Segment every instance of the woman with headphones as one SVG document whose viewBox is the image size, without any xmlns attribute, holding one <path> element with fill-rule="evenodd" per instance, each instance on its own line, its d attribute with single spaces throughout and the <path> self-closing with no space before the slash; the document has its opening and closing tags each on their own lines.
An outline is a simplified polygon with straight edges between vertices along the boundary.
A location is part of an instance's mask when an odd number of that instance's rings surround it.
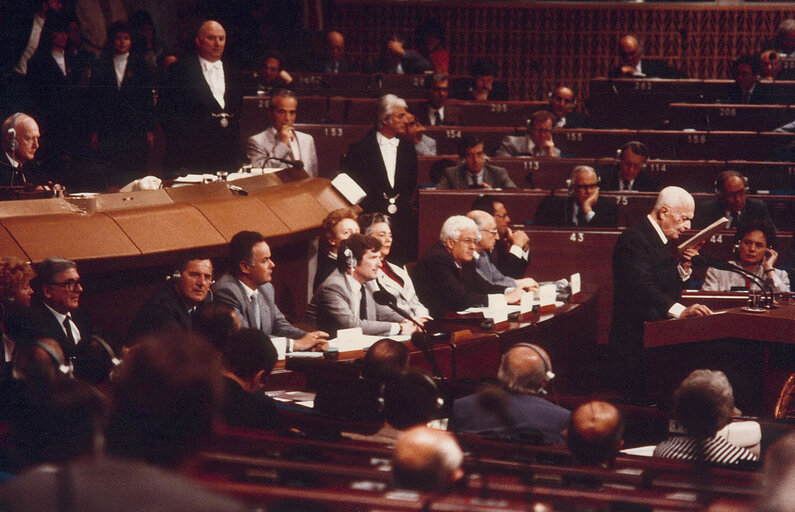
<svg viewBox="0 0 795 512">
<path fill-rule="evenodd" d="M 731 263 L 763 279 L 777 292 L 790 292 L 790 284 L 788 274 L 783 270 L 773 268 L 779 254 L 774 249 L 776 235 L 774 226 L 770 222 L 762 221 L 753 221 L 741 225 L 736 232 L 735 238 L 734 253 L 736 260 Z M 704 283 L 701 288 L 702 291 L 732 291 L 736 289 L 742 290 L 759 288 L 751 280 L 739 274 L 724 270 L 708 268 Z"/>
</svg>

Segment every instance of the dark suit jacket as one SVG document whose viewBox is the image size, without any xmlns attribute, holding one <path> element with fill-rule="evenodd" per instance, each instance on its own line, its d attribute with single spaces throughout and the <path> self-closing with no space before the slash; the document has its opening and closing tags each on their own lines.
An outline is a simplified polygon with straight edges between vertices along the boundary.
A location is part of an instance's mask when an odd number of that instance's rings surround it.
<svg viewBox="0 0 795 512">
<path fill-rule="evenodd" d="M 659 190 L 659 185 L 655 178 L 642 170 L 634 180 L 632 191 L 655 192 Z M 619 166 L 616 164 L 604 174 L 600 173 L 603 177 L 600 186 L 600 190 L 615 191 L 619 190 L 619 180 L 620 182 Z"/>
<path fill-rule="evenodd" d="M 476 394 L 467 396 L 454 401 L 451 422 L 453 428 L 456 432 L 481 433 L 509 433 L 518 428 L 532 428 L 542 432 L 545 442 L 553 444 L 565 444 L 562 433 L 567 426 L 571 412 L 538 396 L 510 393 L 506 393 L 507 402 L 505 413 L 513 424 L 507 425 L 504 419 L 483 409 L 479 402 L 480 396 Z"/>
<path fill-rule="evenodd" d="M 544 199 L 537 209 L 534 220 L 534 225 L 551 226 L 577 226 L 572 220 L 574 197 L 565 198 L 556 196 L 549 196 Z M 595 214 L 587 224 L 579 227 L 616 227 L 618 218 L 618 210 L 614 200 L 600 196 L 593 208 Z"/>
<path fill-rule="evenodd" d="M 49 337 L 55 339 L 61 347 L 66 359 L 76 355 L 76 345 L 69 340 L 62 324 L 58 321 L 41 301 L 34 301 L 29 310 L 19 309 L 7 318 L 6 326 L 8 333 L 17 343 L 24 342 L 30 342 L 41 337 Z M 77 326 L 81 336 L 81 341 L 89 339 L 92 333 L 92 324 L 89 315 L 79 309 L 71 313 L 72 320 Z"/>
<path fill-rule="evenodd" d="M 738 85 L 734 82 L 728 85 L 724 101 L 730 104 L 752 104 L 756 105 L 777 104 L 778 102 L 774 91 L 770 83 L 758 82 L 751 93 L 750 97 L 746 102 Z M 784 104 L 788 103 L 784 100 Z"/>
<path fill-rule="evenodd" d="M 460 272 L 454 260 L 446 248 L 441 242 L 437 242 L 427 250 L 418 263 L 414 281 L 418 296 L 423 304 L 427 307 L 434 318 L 442 318 L 446 312 L 462 310 L 472 306 L 482 306 L 487 304 L 489 293 L 504 293 L 505 287 L 490 284 L 477 273 L 474 262 L 465 263 Z"/>
<path fill-rule="evenodd" d="M 466 162 L 456 166 L 450 167 L 445 169 L 443 175 L 435 187 L 439 189 L 470 189 L 470 174 Z M 486 162 L 484 169 L 483 183 L 487 184 L 493 188 L 499 188 L 504 189 L 513 188 L 517 188 L 516 184 L 511 180 L 506 169 L 501 167 L 493 166 Z"/>
<path fill-rule="evenodd" d="M 701 229 L 707 226 L 719 218 L 725 215 L 724 207 L 720 200 L 716 198 L 699 203 L 696 208 L 692 225 L 692 229 Z M 743 209 L 740 213 L 740 225 L 752 221 L 767 221 L 772 223 L 766 204 L 762 201 L 748 198 Z"/>
<path fill-rule="evenodd" d="M 571 112 L 565 116 L 566 122 L 562 128 L 590 128 L 590 121 L 587 115 L 575 112 Z M 555 121 L 555 127 L 557 124 L 557 118 Z"/>
<path fill-rule="evenodd" d="M 642 59 L 641 68 L 646 77 L 624 76 L 621 72 L 621 65 L 615 67 L 609 72 L 608 77 L 613 78 L 665 78 L 669 79 L 686 78 L 686 76 L 680 71 L 667 65 L 664 60 L 656 59 Z"/>
<path fill-rule="evenodd" d="M 397 155 L 394 187 L 390 186 L 376 136 L 376 130 L 371 130 L 362 140 L 352 143 L 341 163 L 341 169 L 349 174 L 368 195 L 360 203 L 365 212 L 379 212 L 387 214 L 388 200 L 383 196 L 393 197 L 399 194 L 396 203 L 398 210 L 392 217 L 392 227 L 395 238 L 392 251 L 392 260 L 399 265 L 414 259 L 410 256 L 416 245 L 416 230 L 414 216 L 412 209 L 417 182 L 417 157 L 413 143 L 401 139 L 398 148 Z"/>
<path fill-rule="evenodd" d="M 683 284 L 677 269 L 677 263 L 671 251 L 670 240 L 668 245 L 664 245 L 647 217 L 625 230 L 618 239 L 613 252 L 613 314 L 609 340 L 611 345 L 627 359 L 627 364 L 635 368 L 639 366 L 642 353 L 644 322 L 665 319 L 668 311 L 673 304 L 679 301 Z"/>
<path fill-rule="evenodd" d="M 444 116 L 442 119 L 442 126 L 461 126 L 463 117 L 461 109 L 456 105 L 452 103 L 446 103 L 444 106 Z M 431 126 L 430 113 L 430 108 L 428 102 L 422 102 L 415 108 L 413 112 L 420 123 L 426 126 Z"/>
<path fill-rule="evenodd" d="M 499 270 L 504 274 L 515 279 L 523 278 L 530 261 L 529 254 L 527 260 L 516 256 L 510 252 L 511 245 L 509 241 L 500 238 L 495 242 L 495 247 L 491 252 L 491 259 Z"/>
<path fill-rule="evenodd" d="M 320 284 L 337 268 L 337 260 L 333 259 L 329 256 L 327 251 L 318 252 L 317 267 L 313 283 L 313 291 L 317 289 Z"/>
<path fill-rule="evenodd" d="M 275 430 L 281 427 L 276 401 L 263 392 L 250 393 L 245 390 L 235 381 L 225 376 L 222 381 L 224 386 L 221 410 L 222 419 L 226 425 L 248 428 Z"/>
<path fill-rule="evenodd" d="M 304 70 L 308 72 L 319 73 L 332 73 L 332 67 L 333 63 L 329 60 L 325 58 L 314 58 L 308 60 Z M 339 63 L 337 73 L 352 73 L 357 71 L 351 61 L 347 59 L 342 59 Z"/>
<path fill-rule="evenodd" d="M 421 55 L 415 51 L 411 50 L 406 50 L 401 60 L 401 66 L 404 74 L 422 74 L 433 69 L 431 63 Z M 378 57 L 369 67 L 369 73 L 381 73 L 392 74 L 396 73 L 396 68 L 388 65 L 383 57 Z"/>
<path fill-rule="evenodd" d="M 182 300 L 175 290 L 173 281 L 167 282 L 147 300 L 135 316 L 128 332 L 127 343 L 132 344 L 141 336 L 161 330 L 169 329 L 190 330 L 192 326 L 192 318 L 189 305 Z"/>
<path fill-rule="evenodd" d="M 475 99 L 472 94 L 472 90 L 474 86 L 474 79 L 467 77 L 456 80 L 451 86 L 450 97 L 454 99 L 471 101 Z M 495 81 L 489 94 L 486 100 L 493 101 L 508 101 L 510 98 L 510 92 L 506 84 L 500 81 Z"/>
<path fill-rule="evenodd" d="M 173 174 L 181 167 L 186 167 L 194 172 L 215 172 L 219 170 L 236 170 L 243 160 L 239 132 L 240 115 L 242 110 L 242 92 L 239 74 L 235 66 L 223 63 L 226 87 L 225 94 L 225 105 L 223 110 L 215 99 L 203 75 L 198 56 L 191 55 L 170 66 L 166 75 L 158 104 L 160 120 L 166 133 L 167 143 L 164 165 L 168 173 Z M 219 119 L 211 116 L 220 113 L 232 114 L 227 127 L 222 127 Z"/>
</svg>

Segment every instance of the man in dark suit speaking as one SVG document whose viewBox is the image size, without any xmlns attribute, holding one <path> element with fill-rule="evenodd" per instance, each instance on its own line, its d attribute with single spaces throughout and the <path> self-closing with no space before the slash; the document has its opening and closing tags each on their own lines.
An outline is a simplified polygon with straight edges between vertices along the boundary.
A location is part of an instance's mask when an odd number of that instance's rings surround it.
<svg viewBox="0 0 795 512">
<path fill-rule="evenodd" d="M 695 209 L 693 197 L 680 187 L 666 187 L 659 193 L 652 211 L 643 219 L 626 230 L 619 238 L 615 246 L 613 256 L 613 314 L 609 342 L 620 363 L 621 387 L 627 398 L 636 401 L 644 399 L 644 367 L 643 348 L 644 322 L 672 318 L 682 318 L 692 316 L 705 316 L 713 313 L 707 306 L 697 304 L 686 307 L 679 303 L 683 282 L 690 278 L 691 270 L 691 259 L 698 254 L 698 249 L 687 249 L 674 258 L 669 240 L 678 240 L 683 232 L 689 228 Z"/>
<path fill-rule="evenodd" d="M 242 94 L 238 70 L 221 60 L 225 49 L 226 35 L 224 28 L 217 21 L 207 21 L 199 28 L 195 41 L 198 54 L 185 57 L 169 67 L 159 101 L 160 117 L 167 139 L 167 146 L 163 164 L 167 172 L 184 174 L 186 169 L 195 172 L 233 171 L 237 169 L 242 159 L 239 136 L 239 123 L 242 106 Z"/>
<path fill-rule="evenodd" d="M 327 348 L 326 339 L 329 335 L 323 331 L 307 332 L 290 324 L 275 304 L 274 288 L 270 282 L 275 264 L 271 258 L 271 251 L 262 234 L 250 231 L 242 231 L 233 236 L 229 249 L 229 272 L 220 278 L 212 287 L 214 301 L 230 306 L 237 314 L 242 327 L 258 329 L 268 335 L 288 338 L 285 344 L 275 344 L 280 357 L 291 351 L 320 350 Z"/>
<path fill-rule="evenodd" d="M 392 261 L 399 265 L 412 260 L 416 250 L 416 221 L 412 206 L 412 200 L 415 192 L 417 179 L 417 157 L 413 142 L 405 138 L 407 131 L 407 103 L 402 99 L 390 93 L 381 97 L 378 102 L 376 127 L 367 134 L 365 138 L 352 144 L 343 158 L 341 164 L 342 171 L 349 173 L 351 178 L 367 193 L 360 206 L 368 213 L 380 212 L 391 216 L 395 243 L 392 249 Z"/>
</svg>

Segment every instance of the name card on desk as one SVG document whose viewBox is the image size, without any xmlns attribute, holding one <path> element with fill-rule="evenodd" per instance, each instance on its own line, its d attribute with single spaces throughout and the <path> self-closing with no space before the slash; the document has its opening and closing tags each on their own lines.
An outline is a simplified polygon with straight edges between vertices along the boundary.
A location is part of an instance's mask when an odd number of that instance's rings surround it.
<svg viewBox="0 0 795 512">
<path fill-rule="evenodd" d="M 489 317 L 493 318 L 494 323 L 497 323 L 507 321 L 508 317 L 508 306 L 506 298 L 503 294 L 488 294 L 488 308 L 490 313 Z"/>
<path fill-rule="evenodd" d="M 581 277 L 580 273 L 575 273 L 570 276 L 571 297 L 581 292 Z"/>
<path fill-rule="evenodd" d="M 522 294 L 520 301 L 520 313 L 524 314 L 532 311 L 535 296 L 534 292 L 527 291 Z"/>
<path fill-rule="evenodd" d="M 540 286 L 539 291 L 539 307 L 540 311 L 552 310 L 555 308 L 556 290 L 556 286 L 554 283 Z"/>
<path fill-rule="evenodd" d="M 341 351 L 359 343 L 363 336 L 362 328 L 358 327 L 356 328 L 340 329 L 337 333 L 337 337 L 334 341 L 334 348 Z"/>
</svg>

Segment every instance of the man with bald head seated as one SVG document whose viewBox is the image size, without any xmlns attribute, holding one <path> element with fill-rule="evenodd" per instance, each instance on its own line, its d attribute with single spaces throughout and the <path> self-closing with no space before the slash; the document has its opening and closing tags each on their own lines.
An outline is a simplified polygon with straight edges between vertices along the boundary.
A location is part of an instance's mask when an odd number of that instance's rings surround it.
<svg viewBox="0 0 795 512">
<path fill-rule="evenodd" d="M 490 259 L 491 252 L 494 248 L 499 235 L 494 217 L 490 214 L 483 211 L 473 210 L 468 213 L 467 217 L 475 221 L 481 236 L 478 245 L 478 249 L 473 255 L 477 271 L 484 279 L 493 284 L 504 286 L 508 288 L 519 288 L 526 291 L 538 291 L 538 283 L 530 277 L 515 279 L 503 274 Z"/>
<path fill-rule="evenodd" d="M 534 220 L 534 225 L 551 226 L 604 227 L 616 227 L 618 219 L 618 211 L 615 201 L 599 196 L 599 177 L 591 166 L 582 165 L 574 168 L 568 181 L 569 193 L 567 199 L 553 195 L 545 198 L 538 207 Z"/>
<path fill-rule="evenodd" d="M 614 459 L 624 444 L 622 438 L 624 427 L 624 420 L 619 410 L 611 404 L 601 401 L 592 401 L 583 404 L 575 409 L 571 416 L 569 425 L 564 434 L 567 447 L 578 462 L 586 465 L 612 467 Z"/>
<path fill-rule="evenodd" d="M 618 50 L 620 60 L 620 64 L 609 72 L 609 78 L 685 78 L 684 74 L 677 70 L 666 65 L 664 61 L 660 59 L 643 59 L 643 47 L 638 38 L 633 35 L 626 35 L 619 41 Z"/>
<path fill-rule="evenodd" d="M 587 117 L 583 114 L 578 113 L 573 111 L 576 105 L 574 92 L 568 86 L 562 85 L 555 88 L 549 95 L 549 111 L 556 117 L 553 124 L 554 128 L 587 128 L 589 123 Z"/>
<path fill-rule="evenodd" d="M 721 217 L 724 216 L 730 220 L 726 227 L 733 230 L 746 223 L 754 221 L 772 222 L 765 202 L 747 197 L 748 193 L 748 179 L 740 172 L 733 170 L 727 170 L 720 173 L 715 180 L 715 193 L 717 197 L 700 203 L 693 221 L 693 229 L 702 229 Z"/>
<path fill-rule="evenodd" d="M 530 243 L 529 237 L 525 231 L 510 229 L 511 219 L 503 202 L 499 196 L 483 195 L 474 200 L 470 210 L 481 210 L 491 214 L 494 218 L 499 235 L 494 248 L 490 253 L 490 258 L 501 272 L 516 279 L 524 276 L 530 261 L 529 247 Z"/>
<path fill-rule="evenodd" d="M 52 185 L 32 167 L 36 167 L 35 157 L 39 148 L 40 128 L 33 118 L 23 113 L 15 113 L 3 122 L 0 142 L 4 155 L 0 155 L 0 186 L 27 186 L 43 189 Z"/>
<path fill-rule="evenodd" d="M 554 376 L 549 357 L 545 350 L 538 346 L 520 342 L 503 354 L 497 378 L 502 388 L 486 389 L 479 393 L 456 400 L 453 405 L 453 412 L 451 418 L 452 430 L 477 434 L 496 433 L 522 437 L 527 434 L 537 435 L 539 441 L 549 444 L 564 444 L 563 432 L 569 421 L 569 411 L 542 398 L 545 393 L 544 388 Z"/>
<path fill-rule="evenodd" d="M 226 32 L 223 26 L 216 21 L 208 20 L 198 28 L 195 40 L 197 54 L 184 57 L 168 68 L 158 103 L 159 116 L 165 132 L 167 144 L 163 164 L 165 172 L 172 175 L 187 174 L 186 169 L 196 173 L 236 170 L 242 161 L 242 155 L 239 132 L 240 114 L 242 110 L 242 91 L 238 70 L 230 64 L 222 61 L 226 43 Z"/>
<path fill-rule="evenodd" d="M 681 292 L 691 273 L 691 259 L 698 254 L 697 248 L 687 249 L 674 258 L 671 248 L 690 227 L 695 208 L 693 197 L 684 189 L 677 187 L 665 187 L 658 195 L 652 211 L 643 219 L 623 232 L 618 239 L 613 252 L 613 312 L 609 343 L 619 366 L 613 370 L 621 377 L 620 389 L 630 401 L 645 401 L 645 369 L 643 346 L 644 322 L 672 318 L 681 318 L 713 314 L 709 308 L 699 303 L 686 307 L 679 303 Z"/>
<path fill-rule="evenodd" d="M 488 294 L 504 293 L 508 303 L 518 303 L 524 290 L 518 288 L 506 292 L 506 287 L 490 283 L 478 274 L 473 260 L 480 236 L 477 225 L 470 219 L 464 216 L 452 216 L 445 221 L 440 232 L 440 240 L 428 249 L 417 264 L 415 284 L 418 296 L 434 318 L 441 318 L 448 312 L 460 311 L 472 306 L 485 306 L 488 302 Z"/>
<path fill-rule="evenodd" d="M 399 488 L 438 493 L 450 491 L 458 480 L 464 477 L 464 471 L 461 466 L 463 461 L 463 452 L 453 436 L 447 432 L 433 429 L 423 426 L 417 426 L 406 431 L 396 445 L 393 458 L 393 483 Z"/>
</svg>

